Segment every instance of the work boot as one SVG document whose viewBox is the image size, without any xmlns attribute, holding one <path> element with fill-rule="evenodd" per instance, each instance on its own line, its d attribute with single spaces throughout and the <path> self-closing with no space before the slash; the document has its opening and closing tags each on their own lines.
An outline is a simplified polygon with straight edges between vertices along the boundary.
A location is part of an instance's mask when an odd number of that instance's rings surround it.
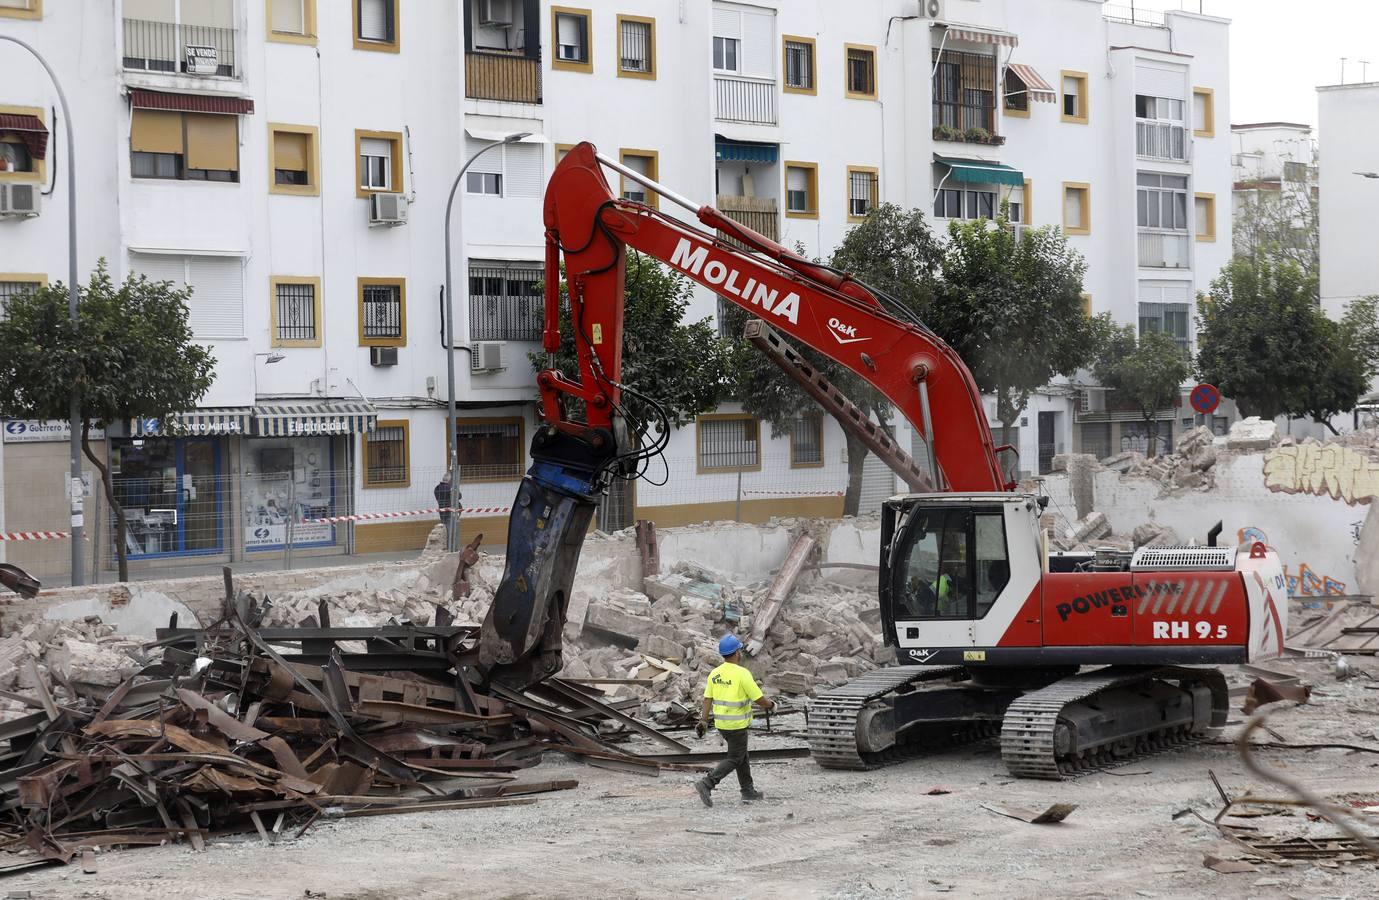
<svg viewBox="0 0 1379 900">
<path fill-rule="evenodd" d="M 695 789 L 705 807 L 712 807 L 713 805 L 711 794 L 712 790 L 712 786 L 705 780 L 699 780 L 694 783 Z"/>
<path fill-rule="evenodd" d="M 765 794 L 754 788 L 747 790 L 743 790 L 741 793 L 742 801 L 747 802 L 761 800 L 765 799 Z"/>
</svg>

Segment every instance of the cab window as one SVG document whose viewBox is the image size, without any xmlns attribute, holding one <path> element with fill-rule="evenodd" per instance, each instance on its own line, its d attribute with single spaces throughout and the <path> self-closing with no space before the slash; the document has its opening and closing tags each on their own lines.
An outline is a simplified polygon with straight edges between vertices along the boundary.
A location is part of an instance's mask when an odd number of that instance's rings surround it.
<svg viewBox="0 0 1379 900">
<path fill-rule="evenodd" d="M 931 619 L 980 619 L 988 613 L 1009 581 L 1010 571 L 1003 516 L 1000 510 L 976 511 L 969 509 L 918 509 L 908 525 L 894 575 L 894 618 L 898 620 Z"/>
<path fill-rule="evenodd" d="M 976 566 L 976 618 L 980 619 L 985 616 L 1009 581 L 1010 571 L 1004 527 L 1004 517 L 999 513 L 974 515 L 975 562 Z"/>
</svg>

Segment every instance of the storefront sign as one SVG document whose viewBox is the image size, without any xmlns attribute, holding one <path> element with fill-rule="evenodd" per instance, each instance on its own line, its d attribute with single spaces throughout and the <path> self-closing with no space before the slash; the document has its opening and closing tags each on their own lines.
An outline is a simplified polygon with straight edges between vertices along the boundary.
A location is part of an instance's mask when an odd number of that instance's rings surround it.
<svg viewBox="0 0 1379 900">
<path fill-rule="evenodd" d="M 333 418 L 290 419 L 286 421 L 288 435 L 320 435 L 347 434 L 353 431 L 353 420 L 348 417 L 337 417 Z"/>
<path fill-rule="evenodd" d="M 71 437 L 69 422 L 60 420 L 6 420 L 3 429 L 3 442 L 10 443 L 57 441 L 69 441 Z M 89 433 L 90 440 L 105 440 L 105 429 L 92 427 Z"/>
<path fill-rule="evenodd" d="M 247 550 L 284 547 L 287 540 L 287 524 L 263 525 L 246 526 L 244 530 L 244 545 Z M 292 542 L 294 546 L 313 544 L 331 543 L 334 537 L 333 526 L 327 523 L 294 523 L 292 529 Z"/>
<path fill-rule="evenodd" d="M 243 420 L 237 417 L 225 417 L 211 418 L 189 417 L 176 420 L 169 435 L 176 436 L 237 435 L 246 433 Z M 145 418 L 138 420 L 137 432 L 144 435 L 162 435 L 161 421 L 156 418 Z"/>
</svg>

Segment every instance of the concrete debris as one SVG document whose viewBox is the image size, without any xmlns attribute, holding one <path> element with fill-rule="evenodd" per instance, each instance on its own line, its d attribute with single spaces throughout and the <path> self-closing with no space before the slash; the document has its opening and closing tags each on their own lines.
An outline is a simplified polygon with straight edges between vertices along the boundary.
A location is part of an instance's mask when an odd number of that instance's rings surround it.
<svg viewBox="0 0 1379 900">
<path fill-rule="evenodd" d="M 1248 417 L 1233 423 L 1226 441 L 1227 449 L 1241 451 L 1266 450 L 1278 443 L 1278 432 L 1276 423 L 1272 420 L 1262 420 L 1258 417 Z"/>
<path fill-rule="evenodd" d="M 1093 512 L 1074 523 L 1065 533 L 1066 539 L 1070 542 L 1080 542 L 1093 540 L 1110 535 L 1111 527 L 1104 514 L 1100 512 Z"/>
</svg>

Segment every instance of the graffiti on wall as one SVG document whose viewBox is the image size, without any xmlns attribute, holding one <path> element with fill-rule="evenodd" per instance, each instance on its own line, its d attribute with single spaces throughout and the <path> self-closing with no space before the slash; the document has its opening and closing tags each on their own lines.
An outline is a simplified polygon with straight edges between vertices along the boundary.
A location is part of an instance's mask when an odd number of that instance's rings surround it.
<svg viewBox="0 0 1379 900">
<path fill-rule="evenodd" d="M 1302 493 L 1330 497 L 1352 505 L 1368 503 L 1379 494 L 1379 463 L 1369 455 L 1341 445 L 1306 443 L 1300 445 L 1276 447 L 1266 453 L 1264 459 L 1265 486 L 1272 491 L 1293 494 Z"/>
<path fill-rule="evenodd" d="M 1287 585 L 1289 597 L 1310 596 L 1337 596 L 1345 594 L 1346 583 L 1330 576 L 1315 572 L 1306 562 L 1299 564 L 1296 574 L 1291 571 L 1289 566 L 1285 565 L 1283 570 Z M 1237 531 L 1239 544 L 1260 542 L 1268 545 L 1268 536 L 1262 529 L 1254 526 L 1248 526 Z"/>
</svg>

